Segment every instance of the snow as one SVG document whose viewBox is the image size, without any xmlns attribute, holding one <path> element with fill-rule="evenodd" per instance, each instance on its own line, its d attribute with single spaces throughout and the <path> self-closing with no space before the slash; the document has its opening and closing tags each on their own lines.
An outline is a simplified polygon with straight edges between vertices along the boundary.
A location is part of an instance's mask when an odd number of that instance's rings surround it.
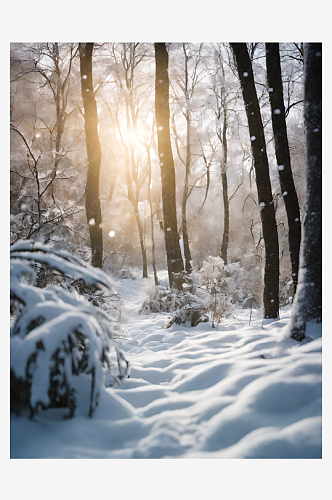
<svg viewBox="0 0 332 500">
<path fill-rule="evenodd" d="M 30 421 L 27 412 L 11 416 L 11 458 L 318 458 L 322 457 L 321 412 L 321 328 L 315 324 L 309 325 L 312 341 L 299 343 L 289 338 L 287 329 L 291 310 L 289 306 L 281 310 L 279 321 L 262 322 L 262 310 L 253 310 L 250 327 L 249 322 L 250 310 L 236 308 L 237 318 L 224 319 L 217 328 L 212 328 L 210 323 L 202 323 L 192 329 L 189 324 L 164 329 L 168 314 L 138 315 L 139 310 L 148 290 L 153 286 L 153 276 L 148 280 L 136 279 L 114 280 L 113 285 L 126 304 L 121 325 L 132 339 L 122 341 L 122 348 L 131 366 L 131 377 L 123 381 L 122 386 L 103 390 L 92 420 L 87 417 L 88 409 L 77 407 L 74 419 L 62 420 L 66 410 L 50 409 L 41 412 Z M 75 311 L 68 306 L 68 312 L 61 316 L 76 322 Z M 90 390 L 90 384 L 88 380 L 81 379 L 79 391 Z M 162 271 L 159 276 L 161 283 L 167 285 L 167 271 Z M 45 388 L 42 379 L 36 391 L 43 392 Z M 48 328 L 56 328 L 56 319 Z M 37 335 L 41 325 L 33 335 Z"/>
</svg>

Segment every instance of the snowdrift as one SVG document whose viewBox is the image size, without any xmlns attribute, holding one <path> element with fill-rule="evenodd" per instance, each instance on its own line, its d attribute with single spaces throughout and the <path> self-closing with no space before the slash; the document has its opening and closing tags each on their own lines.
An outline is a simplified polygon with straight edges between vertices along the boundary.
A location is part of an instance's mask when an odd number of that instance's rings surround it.
<svg viewBox="0 0 332 500">
<path fill-rule="evenodd" d="M 249 310 L 236 309 L 237 317 L 224 319 L 218 327 L 213 329 L 210 323 L 203 323 L 194 328 L 187 324 L 164 329 L 168 314 L 139 315 L 138 311 L 144 299 L 144 282 L 140 280 L 118 280 L 115 285 L 127 304 L 125 328 L 132 339 L 123 342 L 122 347 L 131 366 L 131 377 L 123 381 L 121 387 L 103 390 L 93 419 L 87 419 L 85 409 L 78 408 L 74 419 L 63 421 L 61 409 L 51 409 L 41 412 L 31 422 L 27 415 L 11 416 L 11 458 L 322 458 L 321 416 L 322 412 L 321 369 L 322 342 L 320 325 L 311 329 L 312 341 L 300 343 L 288 338 L 287 327 L 291 308 L 281 310 L 281 320 L 262 325 L 262 311 L 255 310 L 249 326 Z"/>
</svg>

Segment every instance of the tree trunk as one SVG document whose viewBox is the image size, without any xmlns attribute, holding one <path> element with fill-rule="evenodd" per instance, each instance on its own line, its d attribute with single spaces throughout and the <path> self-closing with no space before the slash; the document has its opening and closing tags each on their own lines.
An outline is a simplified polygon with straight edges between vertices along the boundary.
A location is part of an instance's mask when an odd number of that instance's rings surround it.
<svg viewBox="0 0 332 500">
<path fill-rule="evenodd" d="M 187 217 L 186 212 L 188 197 L 188 186 L 190 169 L 191 157 L 190 126 L 190 118 L 189 111 L 186 112 L 187 137 L 186 154 L 185 175 L 185 179 L 183 195 L 182 202 L 182 222 L 183 244 L 185 264 L 185 269 L 189 274 L 191 271 L 191 266 L 190 261 L 192 260 L 190 251 L 189 242 L 188 232 L 187 227 Z"/>
<path fill-rule="evenodd" d="M 159 281 L 156 268 L 155 257 L 155 250 L 154 229 L 154 225 L 153 216 L 154 218 L 151 196 L 151 180 L 152 174 L 151 161 L 150 150 L 151 149 L 147 148 L 148 162 L 149 169 L 148 180 L 148 195 L 150 210 L 151 235 L 152 247 L 152 263 L 154 275 L 154 280 L 155 286 L 159 286 Z"/>
<path fill-rule="evenodd" d="M 307 322 L 322 323 L 322 43 L 316 43 L 305 44 L 305 82 L 304 89 L 306 137 L 307 148 L 306 191 L 306 204 L 300 255 L 300 265 L 298 286 L 293 306 L 290 331 L 293 339 L 300 341 L 305 338 Z"/>
<path fill-rule="evenodd" d="M 93 88 L 92 73 L 92 61 L 93 43 L 79 43 L 82 94 L 84 110 L 86 142 L 88 164 L 88 168 L 86 188 L 86 210 L 87 220 L 89 227 L 92 256 L 91 264 L 95 267 L 102 267 L 103 251 L 102 230 L 100 226 L 102 221 L 99 194 L 99 178 L 101 158 L 101 151 L 98 133 L 98 123 L 96 102 Z"/>
<path fill-rule="evenodd" d="M 229 206 L 228 189 L 226 168 L 227 162 L 227 116 L 226 112 L 225 103 L 224 104 L 224 112 L 223 135 L 222 141 L 223 155 L 223 159 L 221 171 L 222 184 L 223 194 L 224 216 L 224 223 L 223 236 L 220 255 L 224 262 L 227 266 L 227 256 L 229 237 Z"/>
<path fill-rule="evenodd" d="M 147 265 L 147 259 L 145 243 L 144 238 L 144 230 L 142 221 L 140 216 L 138 207 L 139 193 L 139 189 L 137 185 L 137 176 L 135 179 L 136 193 L 133 192 L 132 182 L 132 178 L 129 165 L 130 160 L 128 148 L 123 142 L 125 150 L 125 167 L 127 183 L 128 195 L 128 200 L 132 203 L 135 215 L 135 217 L 139 233 L 140 245 L 142 257 L 142 278 L 148 278 Z M 134 161 L 134 154 L 131 154 L 132 164 Z"/>
<path fill-rule="evenodd" d="M 61 144 L 63 129 L 63 121 L 62 119 L 64 110 L 61 104 L 61 94 L 62 90 L 60 65 L 59 48 L 58 43 L 54 43 L 54 58 L 55 72 L 57 76 L 56 87 L 54 94 L 56 109 L 56 133 L 55 144 L 54 159 L 54 163 L 51 181 L 50 186 L 51 195 L 54 201 L 54 182 L 53 182 L 56 177 L 59 164 L 61 157 Z M 51 139 L 52 150 L 53 148 L 53 143 Z"/>
<path fill-rule="evenodd" d="M 165 241 L 169 281 L 170 286 L 175 285 L 178 289 L 182 289 L 182 279 L 175 275 L 183 270 L 183 263 L 179 241 L 179 237 L 177 229 L 176 202 L 175 177 L 175 172 L 170 137 L 169 121 L 170 117 L 169 102 L 168 54 L 165 43 L 155 43 L 156 78 L 155 85 L 155 111 L 158 141 L 158 152 L 160 161 L 162 190 Z"/>
<path fill-rule="evenodd" d="M 260 208 L 260 213 L 262 225 L 262 230 L 265 246 L 264 293 L 263 291 L 264 313 L 264 318 L 278 318 L 279 308 L 279 259 L 278 236 L 275 218 L 275 212 L 269 173 L 269 168 L 263 127 L 253 74 L 252 67 L 247 48 L 246 43 L 231 43 L 236 59 L 246 112 L 248 121 L 256 178 L 257 189 Z"/>
<path fill-rule="evenodd" d="M 142 270 L 143 272 L 142 277 L 144 278 L 148 278 L 147 265 L 147 259 L 145 242 L 144 233 L 143 223 L 140 216 L 137 202 L 134 206 L 136 221 L 139 233 L 140 244 L 142 256 Z"/>
<path fill-rule="evenodd" d="M 280 184 L 286 210 L 289 230 L 288 235 L 294 294 L 295 295 L 298 279 L 299 257 L 301 238 L 301 233 L 300 210 L 292 173 L 287 133 L 283 95 L 279 48 L 279 43 L 266 43 L 266 55 L 267 77 L 269 89 L 269 95 L 271 107 L 273 132 L 274 134 L 275 148 Z"/>
</svg>

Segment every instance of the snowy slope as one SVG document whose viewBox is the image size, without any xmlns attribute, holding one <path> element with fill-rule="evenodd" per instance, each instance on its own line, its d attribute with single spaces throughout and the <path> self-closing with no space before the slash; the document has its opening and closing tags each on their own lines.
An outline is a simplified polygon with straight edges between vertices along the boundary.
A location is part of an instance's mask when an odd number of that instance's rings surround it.
<svg viewBox="0 0 332 500">
<path fill-rule="evenodd" d="M 62 420 L 63 410 L 46 410 L 30 421 L 25 415 L 11 417 L 11 457 L 40 458 L 296 458 L 320 458 L 322 453 L 321 420 L 321 330 L 312 328 L 313 341 L 302 345 L 288 338 L 286 330 L 291 309 L 281 310 L 281 320 L 262 326 L 261 311 L 255 311 L 249 327 L 249 310 L 236 309 L 237 318 L 225 320 L 214 330 L 209 322 L 195 327 L 174 325 L 166 331 L 163 327 L 167 317 L 163 314 L 139 315 L 138 311 L 152 280 L 117 280 L 118 293 L 125 299 L 126 309 L 120 317 L 132 340 L 123 342 L 123 348 L 131 365 L 131 377 L 119 388 L 105 389 L 93 419 L 87 419 L 85 408 L 78 408 L 77 415 L 71 420 Z"/>
</svg>

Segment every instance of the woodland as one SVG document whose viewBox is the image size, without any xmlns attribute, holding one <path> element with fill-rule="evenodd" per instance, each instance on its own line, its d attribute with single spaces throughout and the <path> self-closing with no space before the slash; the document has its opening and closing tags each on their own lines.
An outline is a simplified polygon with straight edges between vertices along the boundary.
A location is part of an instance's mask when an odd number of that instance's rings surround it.
<svg viewBox="0 0 332 500">
<path fill-rule="evenodd" d="M 11 457 L 62 458 L 321 458 L 322 206 L 322 43 L 277 43 L 192 43 L 188 42 L 16 43 L 10 46 L 10 170 L 11 352 Z M 80 446 L 72 425 L 76 421 L 82 431 L 96 436 Z M 58 445 L 54 435 L 64 436 L 73 430 L 72 445 Z M 99 436 L 110 436 L 106 445 Z"/>
</svg>

